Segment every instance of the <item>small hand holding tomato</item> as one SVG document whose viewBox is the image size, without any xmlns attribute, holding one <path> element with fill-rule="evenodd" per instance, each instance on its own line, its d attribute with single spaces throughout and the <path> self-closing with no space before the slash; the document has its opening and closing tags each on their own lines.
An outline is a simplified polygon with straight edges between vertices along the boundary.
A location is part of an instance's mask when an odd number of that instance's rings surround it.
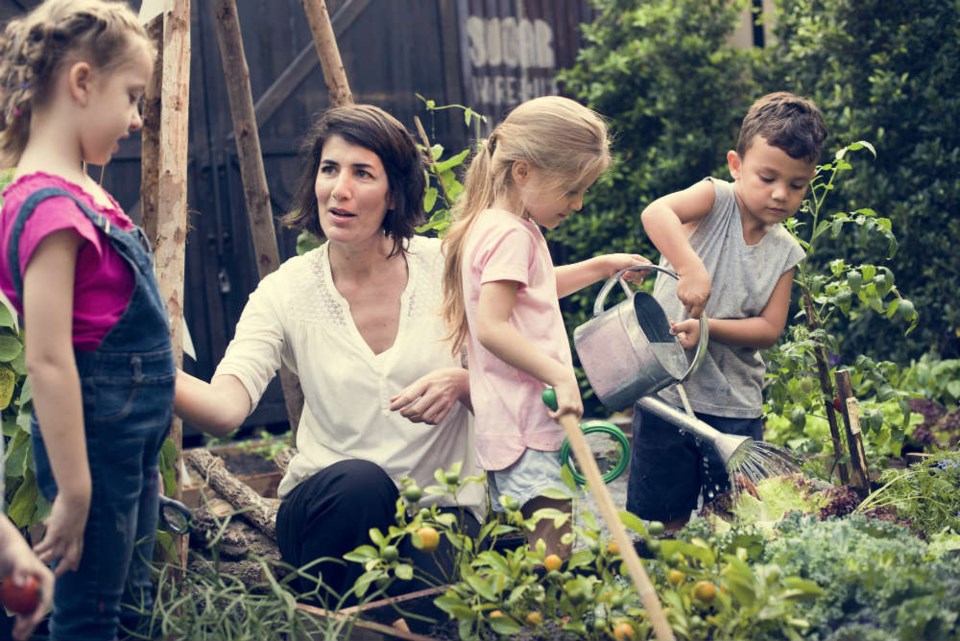
<svg viewBox="0 0 960 641">
<path fill-rule="evenodd" d="M 14 639 L 20 640 L 27 639 L 50 609 L 54 587 L 54 575 L 46 566 L 42 564 L 16 529 L 5 517 L 0 517 L 0 578 L 0 604 L 16 615 L 15 623 L 12 631 Z"/>
<path fill-rule="evenodd" d="M 0 602 L 9 611 L 19 615 L 28 616 L 34 613 L 40 605 L 42 598 L 42 591 L 36 577 L 32 575 L 11 578 L 0 581 Z M 16 583 L 18 578 L 21 583 Z"/>
</svg>

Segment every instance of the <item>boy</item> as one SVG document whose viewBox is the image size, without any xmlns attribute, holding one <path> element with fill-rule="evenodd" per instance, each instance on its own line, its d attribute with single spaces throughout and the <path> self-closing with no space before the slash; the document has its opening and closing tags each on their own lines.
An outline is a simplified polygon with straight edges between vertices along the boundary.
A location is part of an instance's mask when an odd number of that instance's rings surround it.
<svg viewBox="0 0 960 641">
<path fill-rule="evenodd" d="M 709 319 L 709 350 L 697 372 L 684 384 L 691 406 L 698 418 L 725 433 L 762 438 L 762 385 L 765 367 L 759 351 L 775 344 L 785 327 L 795 266 L 805 257 L 802 249 L 780 223 L 799 209 L 815 170 L 826 133 L 821 113 L 812 102 L 787 92 L 776 92 L 756 100 L 743 121 L 736 150 L 726 154 L 733 183 L 709 178 L 681 191 L 657 199 L 641 213 L 644 229 L 662 256 L 661 264 L 677 272 L 679 280 L 658 276 L 653 293 L 671 320 L 672 331 L 686 349 L 695 346 L 699 337 L 699 316 L 704 312 Z M 631 461 L 627 509 L 643 518 L 663 521 L 670 531 L 685 525 L 702 489 L 706 503 L 730 488 L 723 461 L 711 447 L 699 448 L 692 438 L 668 423 L 636 407 L 633 422 L 634 449 Z M 665 401 L 682 406 L 675 387 L 659 392 Z"/>
</svg>

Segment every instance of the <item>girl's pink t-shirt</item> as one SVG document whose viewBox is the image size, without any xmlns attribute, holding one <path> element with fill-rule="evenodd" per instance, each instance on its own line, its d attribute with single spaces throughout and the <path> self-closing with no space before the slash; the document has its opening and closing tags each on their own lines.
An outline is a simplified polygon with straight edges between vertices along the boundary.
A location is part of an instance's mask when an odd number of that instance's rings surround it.
<svg viewBox="0 0 960 641">
<path fill-rule="evenodd" d="M 76 349 L 93 352 L 123 314 L 131 298 L 135 282 L 131 267 L 71 198 L 56 195 L 41 202 L 25 224 L 19 240 L 19 273 L 24 274 L 34 251 L 44 238 L 56 231 L 71 229 L 86 241 L 81 244 L 78 252 L 75 277 L 73 315 L 73 343 Z M 0 289 L 19 313 L 23 313 L 22 303 L 16 293 L 9 267 L 9 248 L 13 227 L 21 206 L 30 195 L 43 188 L 59 187 L 73 194 L 94 211 L 106 217 L 110 224 L 124 230 L 132 229 L 134 225 L 111 196 L 112 206 L 101 206 L 82 187 L 60 177 L 40 172 L 21 176 L 3 191 L 3 206 L 0 212 Z"/>
<path fill-rule="evenodd" d="M 490 209 L 483 212 L 471 227 L 463 248 L 462 279 L 466 312 L 470 333 L 468 344 L 469 369 L 472 403 L 475 413 L 475 439 L 478 461 L 485 470 L 501 470 L 515 462 L 526 449 L 553 451 L 560 449 L 564 436 L 563 428 L 548 414 L 541 397 L 545 384 L 538 379 L 506 363 L 482 346 L 476 338 L 477 309 L 482 284 L 496 281 L 513 281 L 519 285 L 510 320 L 512 325 L 546 355 L 572 368 L 572 356 L 559 305 L 555 271 L 545 239 L 535 223 L 501 210 Z"/>
</svg>

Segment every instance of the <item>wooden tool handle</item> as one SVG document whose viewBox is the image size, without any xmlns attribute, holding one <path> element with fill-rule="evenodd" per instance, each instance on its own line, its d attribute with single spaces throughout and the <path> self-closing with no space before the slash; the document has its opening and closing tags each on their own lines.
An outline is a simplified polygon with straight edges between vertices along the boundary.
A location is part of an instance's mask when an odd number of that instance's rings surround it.
<svg viewBox="0 0 960 641">
<path fill-rule="evenodd" d="M 620 550 L 621 555 L 653 626 L 656 640 L 673 641 L 675 638 L 663 612 L 659 599 L 621 520 L 612 498 L 602 479 L 601 474 L 576 417 L 570 414 L 560 416 L 559 421 L 564 430 L 569 441 L 579 469 L 587 480 L 587 487 L 598 505 L 602 516 Z"/>
</svg>

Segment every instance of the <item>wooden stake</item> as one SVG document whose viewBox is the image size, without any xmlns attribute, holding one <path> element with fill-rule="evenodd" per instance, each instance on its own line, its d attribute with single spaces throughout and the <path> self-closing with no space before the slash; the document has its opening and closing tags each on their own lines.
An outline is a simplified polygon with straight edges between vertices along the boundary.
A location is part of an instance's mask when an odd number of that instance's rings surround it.
<svg viewBox="0 0 960 641">
<path fill-rule="evenodd" d="M 849 371 L 841 370 L 834 373 L 838 391 L 838 396 L 841 400 L 841 407 L 848 449 L 850 456 L 852 474 L 851 485 L 865 492 L 870 490 L 869 477 L 866 465 L 865 454 L 859 420 L 859 407 L 856 399 L 853 394 Z"/>
<path fill-rule="evenodd" d="M 256 257 L 258 273 L 261 279 L 278 268 L 280 261 L 270 197 L 264 167 L 250 84 L 249 70 L 245 56 L 237 10 L 236 0 L 214 0 L 217 35 L 226 82 L 247 210 Z M 295 436 L 304 402 L 302 391 L 296 375 L 285 366 L 281 365 L 280 376 L 290 426 Z"/>
<path fill-rule="evenodd" d="M 301 0 L 315 44 L 330 97 L 331 105 L 338 106 L 353 104 L 353 99 L 342 62 L 325 0 Z"/>
<path fill-rule="evenodd" d="M 155 17 L 145 28 L 157 51 L 157 56 L 150 85 L 146 88 L 142 115 L 143 125 L 141 132 L 141 226 L 153 247 L 157 244 L 159 159 L 162 71 L 163 19 L 162 14 Z"/>
<path fill-rule="evenodd" d="M 826 413 L 835 455 L 834 464 L 838 469 L 839 476 L 842 484 L 848 484 L 849 476 L 847 465 L 843 461 L 843 447 L 840 436 L 835 409 L 833 405 L 834 392 L 832 384 L 829 378 L 829 365 L 824 347 L 821 342 L 816 342 L 815 355 L 821 392 L 824 396 Z M 808 291 L 804 290 L 803 295 L 803 301 L 808 328 L 813 332 L 819 329 L 812 300 Z"/>
<path fill-rule="evenodd" d="M 620 518 L 612 498 L 603 481 L 598 467 L 576 417 L 566 413 L 560 417 L 559 421 L 565 432 L 575 457 L 578 468 L 587 480 L 587 488 L 594 497 L 603 518 L 620 550 L 621 555 L 649 617 L 654 630 L 655 638 L 660 640 L 673 641 L 675 638 L 662 609 L 658 597 Z"/>
<path fill-rule="evenodd" d="M 167 0 L 163 11 L 163 29 L 160 137 L 158 164 L 156 270 L 160 291 L 168 310 L 175 361 L 178 368 L 182 365 L 184 264 L 187 223 L 187 169 L 190 60 L 190 0 Z M 174 498 L 182 498 L 182 482 L 180 478 L 182 441 L 182 421 L 175 416 L 171 424 L 170 436 L 179 451 L 176 464 L 177 486 Z M 181 566 L 185 566 L 187 546 L 186 537 L 180 537 L 179 546 Z"/>
</svg>

